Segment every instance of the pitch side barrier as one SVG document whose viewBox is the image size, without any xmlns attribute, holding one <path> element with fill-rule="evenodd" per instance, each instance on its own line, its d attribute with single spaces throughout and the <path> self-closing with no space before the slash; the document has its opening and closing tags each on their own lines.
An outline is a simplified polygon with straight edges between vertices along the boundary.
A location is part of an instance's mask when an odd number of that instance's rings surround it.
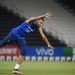
<svg viewBox="0 0 75 75">
<path fill-rule="evenodd" d="M 25 54 L 26 52 L 26 61 L 75 61 L 75 49 L 71 48 L 65 48 L 57 47 L 52 49 L 45 46 L 39 46 L 41 47 L 38 46 L 34 47 L 32 46 L 28 46 L 26 49 Z"/>
<path fill-rule="evenodd" d="M 55 61 L 75 61 L 75 48 L 65 48 L 57 47 L 52 49 L 47 47 L 48 46 L 27 46 L 25 50 L 25 61 L 52 61 L 50 62 Z M 11 61 L 13 61 L 18 59 L 19 53 L 19 48 L 15 46 L 6 46 L 1 48 L 0 49 L 0 61 L 6 61 L 4 60 L 9 61 L 13 60 Z"/>
</svg>

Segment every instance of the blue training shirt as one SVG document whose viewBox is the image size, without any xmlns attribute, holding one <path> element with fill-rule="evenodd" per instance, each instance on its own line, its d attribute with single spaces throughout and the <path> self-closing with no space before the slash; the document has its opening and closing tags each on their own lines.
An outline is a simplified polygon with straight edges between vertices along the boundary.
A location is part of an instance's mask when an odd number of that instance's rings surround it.
<svg viewBox="0 0 75 75">
<path fill-rule="evenodd" d="M 12 30 L 12 32 L 18 37 L 22 37 L 23 39 L 26 35 L 27 34 L 28 34 L 37 30 L 38 28 L 39 27 L 35 24 L 31 24 L 24 21 L 24 22 L 17 27 Z"/>
</svg>

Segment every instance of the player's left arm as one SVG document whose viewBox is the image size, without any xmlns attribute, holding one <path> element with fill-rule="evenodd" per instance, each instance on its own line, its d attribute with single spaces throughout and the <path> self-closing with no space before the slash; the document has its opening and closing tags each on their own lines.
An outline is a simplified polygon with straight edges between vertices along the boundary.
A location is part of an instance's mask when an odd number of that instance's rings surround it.
<svg viewBox="0 0 75 75">
<path fill-rule="evenodd" d="M 47 19 L 52 16 L 53 16 L 53 13 L 50 11 L 49 11 L 43 15 L 35 17 L 31 17 L 30 19 L 26 20 L 27 23 L 38 20 L 38 19 L 42 18 L 46 18 Z"/>
<path fill-rule="evenodd" d="M 49 42 L 47 38 L 43 32 L 42 28 L 40 27 L 38 31 L 39 31 L 43 39 L 46 43 L 49 48 L 53 48 Z"/>
</svg>

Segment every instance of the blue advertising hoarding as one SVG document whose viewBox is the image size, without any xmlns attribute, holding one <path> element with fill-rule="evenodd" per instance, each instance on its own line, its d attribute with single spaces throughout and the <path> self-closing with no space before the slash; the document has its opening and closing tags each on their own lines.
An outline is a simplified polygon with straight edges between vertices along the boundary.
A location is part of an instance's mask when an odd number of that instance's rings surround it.
<svg viewBox="0 0 75 75">
<path fill-rule="evenodd" d="M 36 46 L 38 47 L 31 46 L 27 46 L 26 50 L 25 51 L 26 56 L 64 56 L 63 49 L 63 48 L 58 47 L 60 48 L 56 48 L 52 49 L 45 46 L 41 47 Z"/>
</svg>

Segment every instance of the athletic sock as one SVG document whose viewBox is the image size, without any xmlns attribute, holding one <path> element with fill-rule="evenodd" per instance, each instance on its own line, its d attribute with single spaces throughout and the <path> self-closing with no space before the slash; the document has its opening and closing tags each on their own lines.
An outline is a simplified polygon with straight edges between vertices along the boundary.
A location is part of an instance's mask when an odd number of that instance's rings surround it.
<svg viewBox="0 0 75 75">
<path fill-rule="evenodd" d="M 14 69 L 19 69 L 20 65 L 18 64 L 16 64 Z"/>
</svg>

